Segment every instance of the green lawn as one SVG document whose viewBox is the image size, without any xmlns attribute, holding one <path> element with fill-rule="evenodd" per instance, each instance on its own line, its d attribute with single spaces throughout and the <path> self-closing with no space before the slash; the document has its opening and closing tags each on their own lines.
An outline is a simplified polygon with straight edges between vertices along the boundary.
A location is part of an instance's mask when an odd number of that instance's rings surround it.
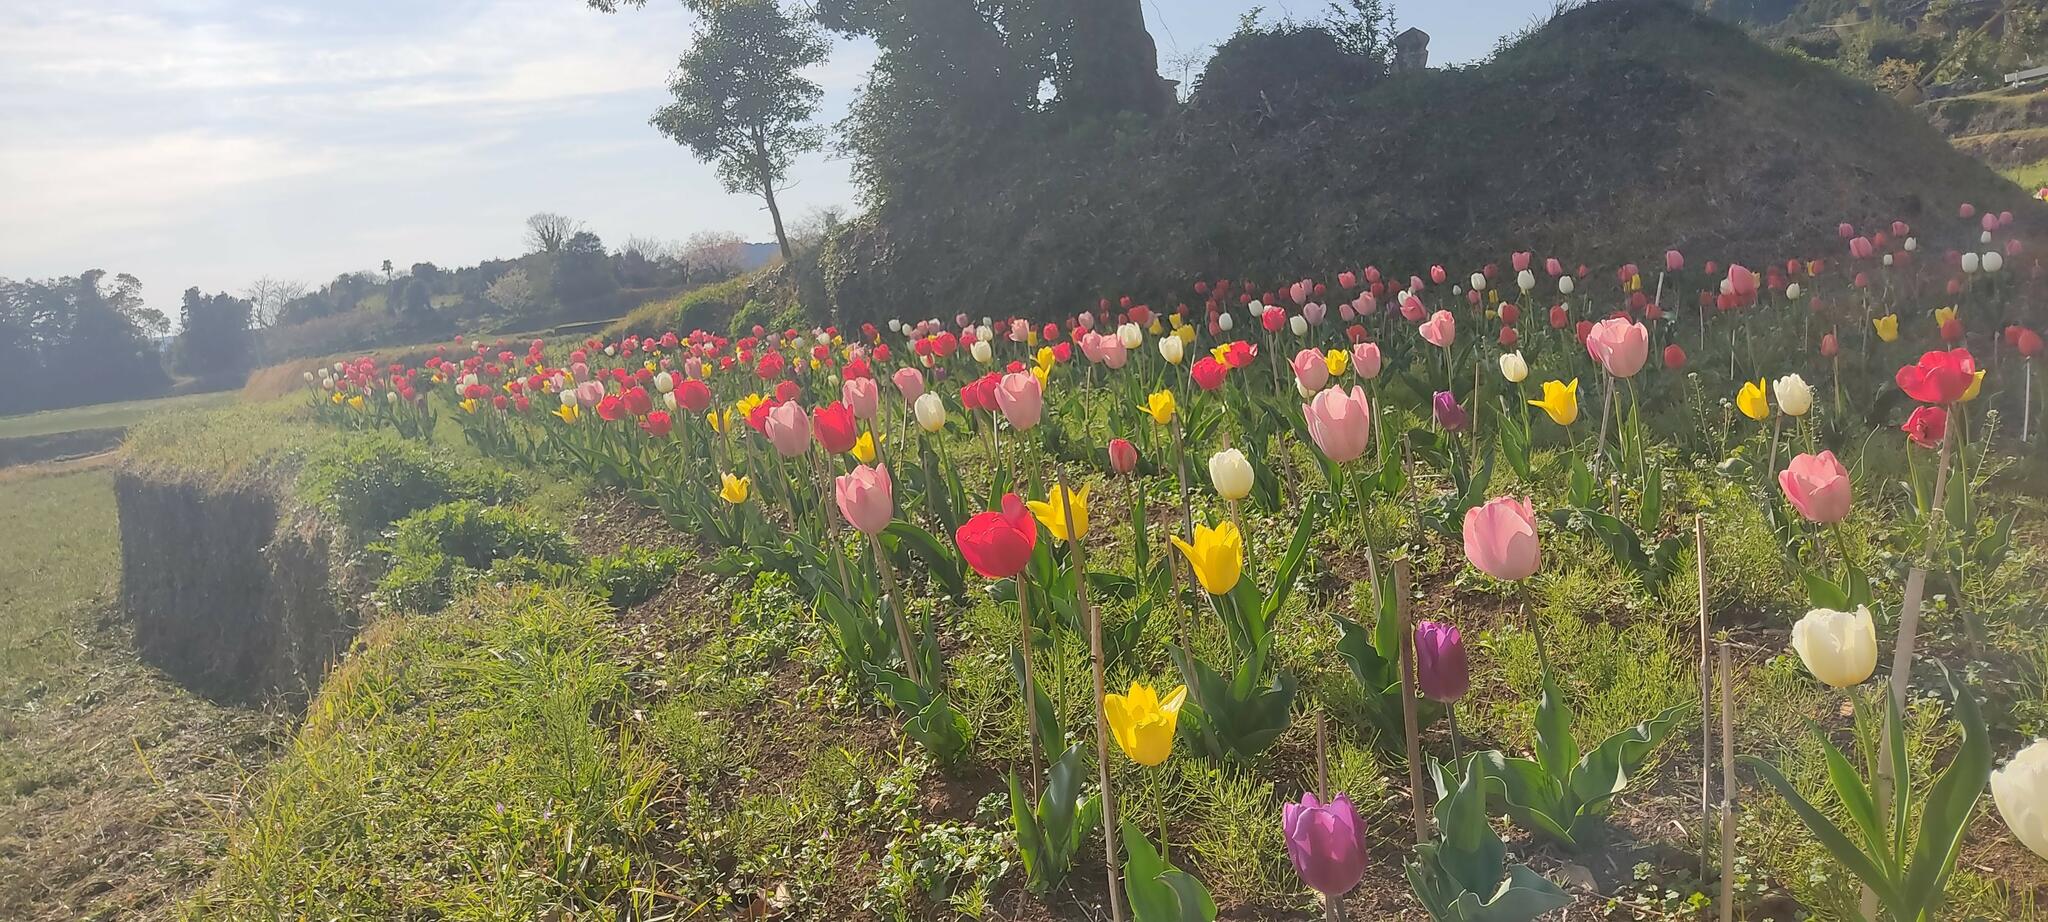
<svg viewBox="0 0 2048 922">
<path fill-rule="evenodd" d="M 152 399 L 118 402 L 0 417 L 0 439 L 47 435 L 85 429 L 129 426 L 159 411 L 224 405 L 235 400 L 236 392 L 231 390 Z"/>
<path fill-rule="evenodd" d="M 2048 185 L 2048 158 L 2030 164 L 2001 170 L 2003 174 L 2022 187 L 2031 191 L 2039 189 L 2042 185 Z"/>
<path fill-rule="evenodd" d="M 80 619 L 84 609 L 111 590 L 118 575 L 120 556 L 110 469 L 101 468 L 72 473 L 0 481 L 0 610 L 8 614 L 0 620 L 0 704 L 16 703 L 17 693 L 45 684 L 79 656 L 79 646 L 71 641 L 69 628 Z"/>
</svg>

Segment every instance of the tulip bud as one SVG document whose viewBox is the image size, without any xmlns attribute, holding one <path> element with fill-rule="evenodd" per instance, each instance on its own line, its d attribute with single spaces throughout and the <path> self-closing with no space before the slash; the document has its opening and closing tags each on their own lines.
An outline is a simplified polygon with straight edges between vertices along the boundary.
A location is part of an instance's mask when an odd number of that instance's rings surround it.
<svg viewBox="0 0 2048 922">
<path fill-rule="evenodd" d="M 1996 250 L 1992 250 L 1984 253 L 1981 258 L 1981 265 L 1984 272 L 1991 273 L 1997 273 L 2003 268 L 2004 258 L 2002 253 Z"/>
<path fill-rule="evenodd" d="M 1787 285 L 1785 293 L 1787 298 L 1791 300 L 1797 300 L 1802 296 L 1803 288 L 1799 283 L 1794 282 Z"/>
<path fill-rule="evenodd" d="M 1503 378 L 1512 383 L 1520 383 L 1526 379 L 1529 373 L 1528 366 L 1520 351 L 1503 353 L 1499 358 L 1499 367 Z"/>
<path fill-rule="evenodd" d="M 1859 606 L 1853 613 L 1815 608 L 1794 625 L 1791 640 L 1792 647 L 1807 668 L 1817 679 L 1834 688 L 1847 688 L 1864 682 L 1875 670 L 1878 654 L 1874 622 L 1867 606 Z"/>
<path fill-rule="evenodd" d="M 1575 282 L 1572 276 L 1566 275 L 1558 278 L 1558 289 L 1561 294 L 1568 295 L 1572 294 L 1575 289 Z"/>
<path fill-rule="evenodd" d="M 1797 374 L 1790 374 L 1777 379 L 1773 384 L 1773 392 L 1780 410 L 1790 416 L 1797 417 L 1805 415 L 1812 407 L 1814 400 L 1812 388 Z"/>
<path fill-rule="evenodd" d="M 1442 703 L 1456 702 L 1469 691 L 1469 663 L 1460 632 L 1455 626 L 1423 619 L 1415 624 L 1415 655 L 1417 684 L 1426 698 Z"/>
<path fill-rule="evenodd" d="M 913 406 L 914 415 L 921 429 L 928 433 L 938 433 L 946 424 L 946 409 L 943 401 L 937 394 L 928 392 L 918 397 Z"/>
<path fill-rule="evenodd" d="M 2007 764 L 1991 774 L 1989 784 L 1998 813 L 2018 841 L 2038 856 L 2048 859 L 2048 739 L 2036 739 L 2033 743 L 2018 752 Z"/>
<path fill-rule="evenodd" d="M 1107 453 L 1112 469 L 1121 474 L 1129 474 L 1135 469 L 1139 458 L 1137 450 L 1129 440 L 1116 438 L 1109 441 Z"/>
<path fill-rule="evenodd" d="M 1666 346 L 1663 352 L 1664 368 L 1675 370 L 1683 368 L 1687 360 L 1687 356 L 1683 349 L 1678 344 L 1674 343 Z"/>
<path fill-rule="evenodd" d="M 1535 287 L 1536 281 L 1533 271 L 1526 269 L 1521 269 L 1517 275 L 1517 285 L 1520 290 L 1524 292 L 1532 291 Z"/>
<path fill-rule="evenodd" d="M 1474 291 L 1482 291 L 1486 289 L 1487 285 L 1486 277 L 1481 273 L 1475 272 L 1469 277 L 1470 289 Z"/>
<path fill-rule="evenodd" d="M 1288 319 L 1288 327 L 1291 333 L 1296 336 L 1302 336 L 1306 334 L 1308 330 L 1308 323 L 1304 317 L 1298 315 Z"/>
<path fill-rule="evenodd" d="M 1234 317 L 1226 312 L 1216 318 L 1217 327 L 1221 331 L 1228 332 L 1234 328 Z"/>
<path fill-rule="evenodd" d="M 1178 336 L 1167 336 L 1158 340 L 1158 348 L 1161 355 L 1169 364 L 1178 365 L 1183 361 L 1185 353 L 1185 342 Z"/>
<path fill-rule="evenodd" d="M 1219 496 L 1228 501 L 1239 501 L 1249 495 L 1254 483 L 1255 473 L 1247 458 L 1240 450 L 1231 447 L 1210 457 L 1209 468 L 1212 484 Z"/>
</svg>

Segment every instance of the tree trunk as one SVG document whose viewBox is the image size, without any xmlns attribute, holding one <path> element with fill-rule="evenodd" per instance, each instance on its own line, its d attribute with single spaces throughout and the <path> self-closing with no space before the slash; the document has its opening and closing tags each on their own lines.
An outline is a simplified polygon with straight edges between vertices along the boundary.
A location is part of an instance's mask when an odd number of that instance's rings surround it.
<svg viewBox="0 0 2048 922">
<path fill-rule="evenodd" d="M 754 146 L 755 172 L 760 184 L 760 190 L 772 219 L 774 231 L 780 252 L 785 264 L 793 268 L 795 264 L 793 249 L 788 239 L 774 190 L 774 173 L 762 134 L 757 130 L 751 134 Z"/>
</svg>

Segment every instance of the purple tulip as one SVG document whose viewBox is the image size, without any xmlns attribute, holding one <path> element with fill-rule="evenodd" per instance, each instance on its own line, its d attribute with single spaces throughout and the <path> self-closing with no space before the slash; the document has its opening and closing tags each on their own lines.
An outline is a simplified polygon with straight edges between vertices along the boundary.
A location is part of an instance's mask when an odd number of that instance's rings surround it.
<svg viewBox="0 0 2048 922">
<path fill-rule="evenodd" d="M 1418 684 L 1426 698 L 1446 704 L 1457 701 L 1467 693 L 1470 684 L 1468 659 L 1460 632 L 1455 626 L 1422 619 L 1415 626 L 1415 652 Z"/>
<path fill-rule="evenodd" d="M 1362 825 L 1353 806 L 1345 795 L 1339 794 L 1327 805 L 1321 803 L 1314 793 L 1304 793 L 1299 803 L 1288 803 L 1283 806 L 1283 829 L 1290 859 L 1302 880 L 1311 888 L 1326 895 L 1338 896 L 1354 888 L 1362 878 L 1366 868 L 1367 846 Z"/>
<path fill-rule="evenodd" d="M 1449 391 L 1435 392 L 1432 404 L 1435 419 L 1438 425 L 1446 431 L 1455 432 L 1461 431 L 1469 424 L 1469 414 L 1457 401 L 1453 393 Z"/>
</svg>

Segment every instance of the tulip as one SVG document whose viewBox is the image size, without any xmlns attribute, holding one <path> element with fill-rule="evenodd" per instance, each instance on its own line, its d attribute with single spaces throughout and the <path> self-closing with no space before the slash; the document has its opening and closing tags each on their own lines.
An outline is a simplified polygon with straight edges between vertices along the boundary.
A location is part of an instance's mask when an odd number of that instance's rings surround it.
<svg viewBox="0 0 2048 922">
<path fill-rule="evenodd" d="M 1143 408 L 1156 424 L 1165 425 L 1172 421 L 1178 408 L 1173 393 L 1169 390 L 1162 390 L 1151 394 Z"/>
<path fill-rule="evenodd" d="M 1438 310 L 1422 323 L 1419 329 L 1421 335 L 1427 342 L 1440 348 L 1449 348 L 1454 341 L 1456 328 L 1455 318 L 1448 310 Z"/>
<path fill-rule="evenodd" d="M 1327 352 L 1324 359 L 1326 368 L 1331 378 L 1343 375 L 1350 365 L 1350 353 L 1343 350 L 1333 349 Z"/>
<path fill-rule="evenodd" d="M 1687 361 L 1687 356 L 1684 350 L 1676 342 L 1666 346 L 1663 352 L 1663 362 L 1666 369 L 1675 370 L 1682 369 Z"/>
<path fill-rule="evenodd" d="M 1820 524 L 1832 524 L 1845 518 L 1852 505 L 1852 486 L 1849 474 L 1830 450 L 1816 455 L 1802 453 L 1791 460 L 1787 469 L 1779 473 L 1779 483 L 1789 502 L 1808 520 Z"/>
<path fill-rule="evenodd" d="M 1348 798 L 1340 793 L 1328 804 L 1323 804 L 1313 792 L 1303 794 L 1300 802 L 1283 805 L 1283 832 L 1290 859 L 1304 883 L 1319 893 L 1335 898 L 1355 888 L 1365 873 L 1368 856 L 1368 846 L 1364 828 Z"/>
<path fill-rule="evenodd" d="M 730 473 L 721 473 L 721 489 L 718 495 L 723 501 L 736 506 L 744 503 L 749 499 L 751 482 L 749 477 L 737 476 Z"/>
<path fill-rule="evenodd" d="M 926 385 L 922 372 L 915 368 L 906 367 L 898 370 L 891 377 L 892 382 L 906 402 L 914 402 L 925 393 Z"/>
<path fill-rule="evenodd" d="M 1432 408 L 1435 421 L 1439 426 L 1447 431 L 1454 432 L 1462 431 L 1470 422 L 1469 414 L 1458 402 L 1451 391 L 1437 391 L 1433 397 Z"/>
<path fill-rule="evenodd" d="M 1810 673 L 1825 684 L 1838 689 L 1851 687 L 1867 680 L 1876 668 L 1878 653 L 1875 627 L 1868 606 L 1859 606 L 1854 612 L 1814 609 L 1799 620 L 1792 629 L 1791 645 Z"/>
<path fill-rule="evenodd" d="M 812 419 L 815 438 L 828 453 L 839 454 L 850 451 L 858 437 L 858 429 L 852 409 L 842 402 L 836 402 L 813 410 Z"/>
<path fill-rule="evenodd" d="M 1959 398 L 1959 402 L 1969 402 L 1974 400 L 1980 395 L 1982 383 L 1986 374 L 1986 370 L 1980 369 L 1974 372 L 1970 384 Z"/>
<path fill-rule="evenodd" d="M 1542 386 L 1543 399 L 1528 401 L 1529 405 L 1542 409 L 1559 426 L 1570 426 L 1578 417 L 1579 410 L 1578 393 L 1578 379 L 1574 378 L 1568 384 L 1555 380 L 1544 382 Z"/>
<path fill-rule="evenodd" d="M 1027 504 L 1030 510 L 1056 540 L 1067 541 L 1071 539 L 1067 526 L 1069 493 L 1065 486 L 1056 484 L 1050 489 L 1047 501 L 1032 501 Z M 1084 485 L 1077 491 L 1071 492 L 1073 528 L 1072 539 L 1084 539 L 1089 531 L 1088 512 L 1088 487 Z"/>
<path fill-rule="evenodd" d="M 994 393 L 998 407 L 1011 427 L 1020 431 L 1029 430 L 1040 421 L 1043 410 L 1043 388 L 1037 376 L 1027 372 L 1014 372 L 1002 376 Z"/>
<path fill-rule="evenodd" d="M 1192 544 L 1175 535 L 1171 541 L 1185 556 L 1204 590 L 1213 595 L 1224 596 L 1234 589 L 1241 577 L 1243 561 L 1243 535 L 1233 522 L 1225 522 L 1212 528 L 1206 525 L 1196 526 Z"/>
<path fill-rule="evenodd" d="M 1190 372 L 1193 380 L 1203 391 L 1213 391 L 1221 386 L 1228 371 L 1228 367 L 1214 357 L 1206 355 L 1192 365 Z"/>
<path fill-rule="evenodd" d="M 848 452 L 857 462 L 864 464 L 870 464 L 876 461 L 878 440 L 872 432 L 863 432 Z"/>
<path fill-rule="evenodd" d="M 1325 358 L 1319 350 L 1311 348 L 1299 351 L 1293 359 L 1291 364 L 1297 383 L 1305 392 L 1313 393 L 1322 389 L 1328 383 L 1329 371 Z"/>
<path fill-rule="evenodd" d="M 879 403 L 879 389 L 872 378 L 849 378 L 842 383 L 842 399 L 858 419 L 872 420 L 878 411 Z"/>
<path fill-rule="evenodd" d="M 1789 416 L 1800 417 L 1810 411 L 1814 401 L 1814 394 L 1812 389 L 1797 373 L 1784 376 L 1773 382 L 1772 390 L 1780 410 Z"/>
<path fill-rule="evenodd" d="M 800 405 L 784 401 L 766 410 L 763 432 L 781 457 L 793 458 L 804 454 L 808 449 L 811 438 L 811 420 Z"/>
<path fill-rule="evenodd" d="M 969 347 L 970 355 L 978 364 L 987 364 L 993 361 L 993 350 L 991 345 L 988 341 L 978 340 Z"/>
<path fill-rule="evenodd" d="M 1539 545 L 1533 508 L 1527 499 L 1500 497 L 1466 511 L 1463 525 L 1463 538 L 1466 557 L 1475 567 L 1499 580 L 1519 580 L 1534 574 L 1540 565 Z"/>
<path fill-rule="evenodd" d="M 1921 406 L 1914 410 L 1902 427 L 1912 443 L 1927 449 L 1937 449 L 1945 437 L 1947 420 L 1947 410 L 1939 406 Z"/>
<path fill-rule="evenodd" d="M 1584 340 L 1589 355 L 1611 375 L 1618 378 L 1629 378 L 1638 373 L 1644 365 L 1648 355 L 1648 331 L 1644 326 L 1625 317 L 1613 317 L 1595 324 Z"/>
<path fill-rule="evenodd" d="M 1171 753 L 1179 710 L 1186 698 L 1186 686 L 1178 686 L 1162 700 L 1154 687 L 1133 681 L 1126 695 L 1106 694 L 1103 699 L 1103 716 L 1108 723 L 1119 746 L 1132 761 L 1148 768 L 1162 764 Z"/>
<path fill-rule="evenodd" d="M 1520 351 L 1503 353 L 1498 360 L 1500 372 L 1503 378 L 1509 382 L 1519 384 L 1527 378 L 1529 371 L 1526 361 Z"/>
<path fill-rule="evenodd" d="M 1946 351 L 1935 350 L 1924 353 L 1917 364 L 1901 367 L 1895 375 L 1896 384 L 1910 397 L 1922 403 L 1943 404 L 1958 402 L 1973 382 L 1976 370 L 1973 357 L 1965 348 Z"/>
<path fill-rule="evenodd" d="M 1372 430 L 1372 418 L 1370 405 L 1363 390 L 1355 386 L 1347 393 L 1341 388 L 1326 389 L 1303 407 L 1307 427 L 1313 441 L 1333 463 L 1342 464 L 1356 459 L 1365 453 Z"/>
<path fill-rule="evenodd" d="M 1027 567 L 1036 544 L 1037 528 L 1027 507 L 1015 493 L 1006 493 L 1002 499 L 1000 510 L 980 512 L 962 524 L 954 536 L 963 558 L 976 572 L 989 579 L 1014 578 Z"/>
<path fill-rule="evenodd" d="M 1989 783 L 1997 811 L 2017 840 L 2036 855 L 2048 860 L 2048 739 L 2038 739 L 2018 752 L 2006 765 L 1991 773 Z"/>
<path fill-rule="evenodd" d="M 1448 705 L 1462 698 L 1469 689 L 1469 662 L 1460 632 L 1455 626 L 1423 619 L 1415 625 L 1415 655 L 1418 685 L 1426 698 Z"/>
<path fill-rule="evenodd" d="M 1769 418 L 1771 411 L 1763 378 L 1753 382 L 1745 382 L 1739 391 L 1736 400 L 1737 407 L 1745 416 L 1753 420 L 1759 421 Z"/>
<path fill-rule="evenodd" d="M 835 498 L 840 512 L 851 525 L 864 534 L 874 536 L 886 528 L 893 517 L 893 487 L 886 464 L 872 466 L 858 465 L 849 473 L 835 478 Z"/>
<path fill-rule="evenodd" d="M 942 399 L 935 393 L 922 393 L 913 402 L 913 411 L 918 424 L 926 433 L 936 433 L 945 427 L 946 419 L 946 410 Z"/>
<path fill-rule="evenodd" d="M 1880 340 L 1887 343 L 1894 342 L 1899 338 L 1899 318 L 1895 313 L 1874 318 L 1872 322 L 1874 329 Z"/>
<path fill-rule="evenodd" d="M 1376 343 L 1364 342 L 1353 345 L 1351 352 L 1351 363 L 1353 370 L 1361 379 L 1372 380 L 1378 376 L 1382 368 L 1382 355 Z"/>
<path fill-rule="evenodd" d="M 1124 323 L 1117 328 L 1116 335 L 1119 344 L 1126 350 L 1139 348 L 1143 342 L 1143 330 L 1135 323 Z"/>
<path fill-rule="evenodd" d="M 1220 497 L 1228 501 L 1236 502 L 1248 496 L 1254 484 L 1255 472 L 1245 455 L 1239 449 L 1231 448 L 1212 455 L 1208 464 L 1212 485 Z"/>
<path fill-rule="evenodd" d="M 1137 449 L 1129 440 L 1114 437 L 1108 444 L 1107 453 L 1112 469 L 1121 474 L 1129 474 L 1136 468 L 1139 458 Z"/>
<path fill-rule="evenodd" d="M 692 413 L 700 413 L 709 408 L 713 398 L 708 386 L 702 381 L 694 379 L 687 379 L 677 384 L 672 395 L 678 407 Z"/>
</svg>

